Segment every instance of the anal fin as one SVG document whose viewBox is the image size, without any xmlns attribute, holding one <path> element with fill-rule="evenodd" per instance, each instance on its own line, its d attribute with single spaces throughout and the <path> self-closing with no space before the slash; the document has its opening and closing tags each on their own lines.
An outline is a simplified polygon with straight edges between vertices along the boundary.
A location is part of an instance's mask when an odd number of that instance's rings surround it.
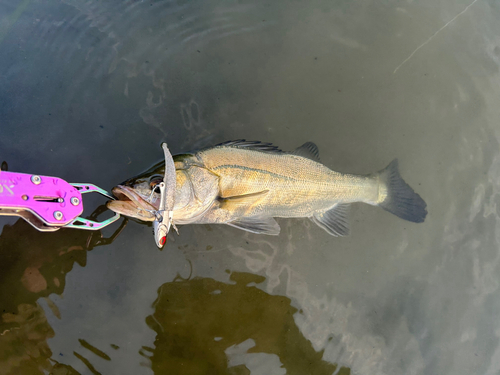
<svg viewBox="0 0 500 375">
<path fill-rule="evenodd" d="M 252 217 L 243 218 L 227 223 L 229 225 L 239 229 L 258 234 L 275 235 L 279 235 L 280 231 L 280 226 L 273 217 L 267 217 L 256 216 Z"/>
<path fill-rule="evenodd" d="M 329 210 L 325 212 L 321 213 L 315 213 L 311 218 L 311 220 L 328 233 L 333 236 L 344 236 L 349 234 L 348 214 L 349 212 L 350 204 L 337 204 Z"/>
</svg>

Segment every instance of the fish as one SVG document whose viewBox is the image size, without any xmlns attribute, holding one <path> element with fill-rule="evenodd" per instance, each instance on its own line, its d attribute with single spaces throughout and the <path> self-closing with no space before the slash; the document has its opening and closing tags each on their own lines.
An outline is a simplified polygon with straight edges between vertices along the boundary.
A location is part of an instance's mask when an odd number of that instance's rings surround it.
<svg viewBox="0 0 500 375">
<path fill-rule="evenodd" d="M 344 236 L 349 234 L 350 228 L 348 216 L 351 204 L 359 202 L 379 207 L 407 221 L 418 223 L 424 222 L 427 214 L 426 203 L 403 179 L 399 172 L 396 158 L 386 168 L 369 175 L 357 175 L 333 171 L 320 162 L 318 148 L 313 142 L 307 142 L 293 151 L 286 152 L 271 144 L 257 141 L 247 141 L 242 139 L 223 143 L 195 152 L 176 155 L 173 158 L 176 176 L 174 203 L 171 219 L 173 225 L 200 224 L 224 224 L 257 234 L 279 235 L 280 227 L 274 218 L 308 218 L 332 236 Z M 161 161 L 139 175 L 131 178 L 113 188 L 112 192 L 117 199 L 107 202 L 107 207 L 114 212 L 142 221 L 155 221 L 155 213 L 159 209 L 161 194 L 159 187 L 164 178 L 165 162 Z"/>
</svg>

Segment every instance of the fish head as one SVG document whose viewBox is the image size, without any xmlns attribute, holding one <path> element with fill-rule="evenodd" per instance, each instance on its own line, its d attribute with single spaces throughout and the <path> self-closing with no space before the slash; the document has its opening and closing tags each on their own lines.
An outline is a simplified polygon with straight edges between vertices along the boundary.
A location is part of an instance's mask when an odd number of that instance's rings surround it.
<svg viewBox="0 0 500 375">
<path fill-rule="evenodd" d="M 153 222 L 156 218 L 155 213 L 159 208 L 161 194 L 158 186 L 163 180 L 163 174 L 164 162 L 161 166 L 159 162 L 156 168 L 152 167 L 147 171 L 138 176 L 129 179 L 116 186 L 112 189 L 112 193 L 118 199 L 107 202 L 107 207 L 111 210 L 122 215 L 137 219 L 143 221 Z"/>
</svg>

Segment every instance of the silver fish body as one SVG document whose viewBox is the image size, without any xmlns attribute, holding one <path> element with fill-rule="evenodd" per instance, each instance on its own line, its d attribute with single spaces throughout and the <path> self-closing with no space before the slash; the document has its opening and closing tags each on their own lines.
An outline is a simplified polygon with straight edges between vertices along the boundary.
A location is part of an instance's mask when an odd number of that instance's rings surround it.
<svg viewBox="0 0 500 375">
<path fill-rule="evenodd" d="M 213 223 L 226 224 L 251 232 L 277 235 L 280 229 L 273 217 L 295 218 L 308 217 L 332 235 L 345 235 L 349 232 L 347 216 L 350 203 L 361 202 L 379 206 L 404 219 L 415 222 L 423 222 L 426 215 L 426 203 L 400 178 L 396 160 L 380 172 L 367 176 L 345 174 L 333 171 L 320 163 L 317 147 L 312 143 L 308 142 L 293 152 L 284 152 L 267 143 L 239 141 L 229 142 L 191 154 L 178 155 L 174 157 L 176 172 L 176 188 L 173 220 L 175 224 Z M 143 220 L 154 220 L 142 207 L 146 205 L 137 198 L 153 197 L 147 203 L 156 208 L 158 197 L 154 190 L 164 167 L 160 163 L 147 172 L 116 187 L 113 191 L 120 200 L 109 202 L 108 207 L 116 212 Z"/>
</svg>

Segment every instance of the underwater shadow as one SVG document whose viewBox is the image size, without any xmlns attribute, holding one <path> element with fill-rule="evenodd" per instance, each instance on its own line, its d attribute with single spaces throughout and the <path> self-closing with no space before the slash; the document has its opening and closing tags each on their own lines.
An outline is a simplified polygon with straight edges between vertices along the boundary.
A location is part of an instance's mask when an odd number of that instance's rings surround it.
<svg viewBox="0 0 500 375">
<path fill-rule="evenodd" d="M 43 298 L 56 317 L 60 316 L 57 306 L 47 297 L 53 293 L 61 296 L 65 287 L 66 275 L 72 270 L 75 263 L 83 267 L 86 265 L 87 252 L 97 246 L 111 243 L 125 227 L 128 220 L 124 220 L 111 237 L 105 239 L 100 231 L 91 231 L 62 229 L 55 232 L 39 232 L 23 219 L 19 219 L 12 225 L 5 225 L 0 236 L 0 374 L 42 374 L 46 373 L 69 374 L 79 374 L 70 366 L 58 363 L 53 357 L 47 340 L 54 337 L 54 332 L 47 320 L 44 310 L 38 301 Z M 100 206 L 89 218 L 94 219 L 104 210 L 106 206 Z"/>
<path fill-rule="evenodd" d="M 209 278 L 177 279 L 162 285 L 158 290 L 158 297 L 153 306 L 156 311 L 146 319 L 147 325 L 157 333 L 153 348 L 143 347 L 140 353 L 150 359 L 152 368 L 155 374 L 250 374 L 259 366 L 257 373 L 272 373 L 330 375 L 334 373 L 344 375 L 350 374 L 350 369 L 343 367 L 337 372 L 338 366 L 322 359 L 323 351 L 316 352 L 310 341 L 303 336 L 295 322 L 293 316 L 297 311 L 289 298 L 277 295 L 270 295 L 255 286 L 264 281 L 264 277 L 248 273 L 233 272 L 230 277 L 232 284 L 225 283 Z"/>
</svg>

